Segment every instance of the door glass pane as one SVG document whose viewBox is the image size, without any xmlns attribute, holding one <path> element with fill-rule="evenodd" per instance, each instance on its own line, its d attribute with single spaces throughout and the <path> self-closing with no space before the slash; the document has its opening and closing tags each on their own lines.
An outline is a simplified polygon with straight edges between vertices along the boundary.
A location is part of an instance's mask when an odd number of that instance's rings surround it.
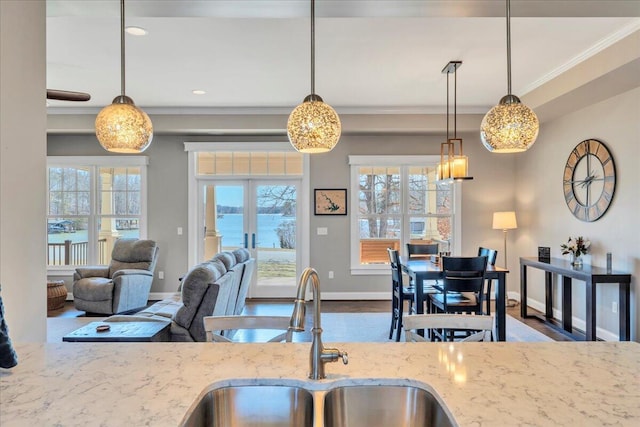
<svg viewBox="0 0 640 427">
<path fill-rule="evenodd" d="M 276 185 L 258 184 L 256 188 L 256 239 L 258 286 L 268 286 L 272 285 L 283 286 L 295 286 L 296 276 L 296 225 L 297 191 L 295 185 Z"/>
<path fill-rule="evenodd" d="M 217 184 L 205 186 L 205 249 L 204 260 L 211 258 L 220 251 L 231 251 L 245 246 L 244 191 L 244 184 Z"/>
</svg>

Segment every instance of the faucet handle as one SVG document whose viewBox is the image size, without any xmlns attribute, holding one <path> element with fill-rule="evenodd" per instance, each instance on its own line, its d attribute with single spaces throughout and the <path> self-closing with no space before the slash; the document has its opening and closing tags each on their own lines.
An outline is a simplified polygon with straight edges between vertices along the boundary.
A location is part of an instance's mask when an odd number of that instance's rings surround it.
<svg viewBox="0 0 640 427">
<path fill-rule="evenodd" d="M 339 355 L 342 359 L 344 365 L 347 365 L 348 363 L 348 353 L 346 352 L 339 352 Z"/>
</svg>

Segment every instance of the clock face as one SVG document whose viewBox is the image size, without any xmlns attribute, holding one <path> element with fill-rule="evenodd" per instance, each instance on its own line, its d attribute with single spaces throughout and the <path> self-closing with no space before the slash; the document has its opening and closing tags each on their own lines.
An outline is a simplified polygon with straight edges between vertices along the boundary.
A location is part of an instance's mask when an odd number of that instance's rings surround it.
<svg viewBox="0 0 640 427">
<path fill-rule="evenodd" d="M 614 160 L 609 151 L 603 143 L 594 139 L 590 139 L 581 142 L 574 148 L 570 154 L 564 169 L 563 182 L 564 197 L 568 207 L 575 217 L 583 221 L 591 222 L 597 220 L 606 212 L 612 201 L 615 189 L 616 177 Z"/>
</svg>

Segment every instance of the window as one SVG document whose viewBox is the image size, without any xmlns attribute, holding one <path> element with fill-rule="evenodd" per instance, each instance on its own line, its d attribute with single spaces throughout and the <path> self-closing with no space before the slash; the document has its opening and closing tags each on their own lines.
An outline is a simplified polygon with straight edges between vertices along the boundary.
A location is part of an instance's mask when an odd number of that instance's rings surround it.
<svg viewBox="0 0 640 427">
<path fill-rule="evenodd" d="M 368 274 L 376 270 L 388 270 L 388 255 L 386 249 L 390 247 L 405 252 L 406 243 L 438 243 L 442 251 L 455 251 L 456 232 L 455 185 L 436 181 L 436 168 L 440 156 L 350 156 L 351 178 L 351 222 L 351 268 L 353 274 Z"/>
<path fill-rule="evenodd" d="M 113 242 L 120 237 L 145 237 L 146 190 L 146 172 L 147 156 L 129 156 L 123 157 L 105 156 L 103 157 L 49 157 L 47 169 L 48 192 L 47 207 L 47 265 L 50 270 L 64 270 L 79 265 L 109 264 Z"/>
</svg>

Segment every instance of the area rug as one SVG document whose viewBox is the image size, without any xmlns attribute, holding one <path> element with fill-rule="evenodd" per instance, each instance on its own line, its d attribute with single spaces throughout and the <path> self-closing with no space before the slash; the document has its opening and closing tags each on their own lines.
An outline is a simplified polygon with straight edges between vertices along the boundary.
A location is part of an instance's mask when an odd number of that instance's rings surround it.
<svg viewBox="0 0 640 427">
<path fill-rule="evenodd" d="M 386 313 L 327 313 L 322 315 L 323 342 L 390 342 L 388 338 L 390 323 L 390 314 Z M 506 319 L 506 342 L 531 342 L 554 341 L 546 336 L 512 317 L 507 314 Z M 404 333 L 401 333 L 401 341 L 404 341 Z"/>
<path fill-rule="evenodd" d="M 324 313 L 321 318 L 323 331 L 322 342 L 390 342 L 388 337 L 390 322 L 390 314 L 386 313 Z M 100 317 L 84 317 L 62 318 L 47 318 L 47 342 L 61 342 L 63 336 L 89 323 L 104 320 Z M 506 319 L 506 341 L 511 342 L 531 342 L 554 341 L 544 335 L 512 317 L 507 314 Z M 306 342 L 311 340 L 310 329 L 312 325 L 307 325 L 307 332 L 300 334 L 296 334 L 294 341 Z M 404 333 L 401 338 L 404 342 Z"/>
</svg>

